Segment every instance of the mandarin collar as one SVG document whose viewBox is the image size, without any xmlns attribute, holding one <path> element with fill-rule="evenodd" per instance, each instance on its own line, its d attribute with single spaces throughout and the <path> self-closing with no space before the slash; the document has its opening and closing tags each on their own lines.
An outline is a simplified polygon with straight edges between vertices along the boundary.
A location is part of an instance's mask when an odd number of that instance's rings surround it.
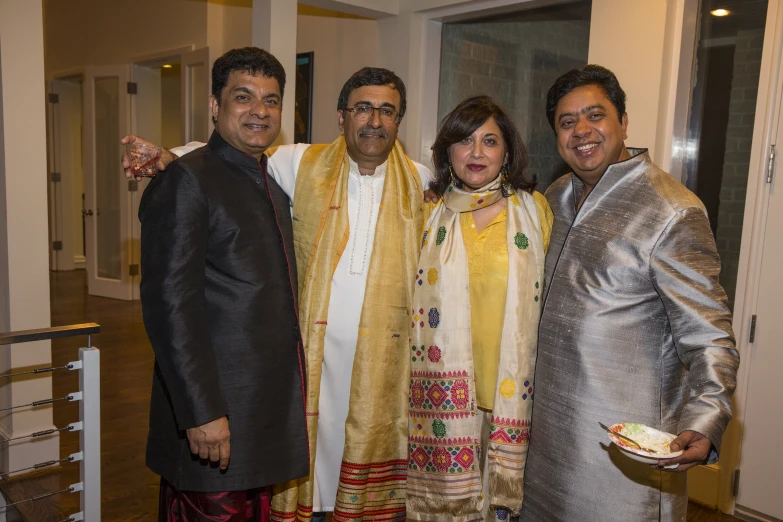
<svg viewBox="0 0 783 522">
<path fill-rule="evenodd" d="M 600 187 L 604 192 L 611 189 L 615 185 L 629 172 L 642 164 L 652 163 L 649 154 L 648 149 L 642 148 L 626 147 L 632 157 L 610 164 L 593 189 L 593 192 Z M 572 171 L 571 178 L 574 202 L 578 202 L 584 189 L 584 182 Z"/>
<path fill-rule="evenodd" d="M 221 135 L 214 129 L 208 143 L 208 147 L 229 162 L 235 164 L 251 169 L 259 169 L 259 163 L 262 167 L 266 167 L 267 157 L 263 155 L 260 161 L 248 154 L 237 149 L 223 139 Z"/>
<path fill-rule="evenodd" d="M 576 206 L 584 188 L 584 183 L 572 172 L 572 186 L 573 208 L 576 213 L 574 224 L 588 218 L 593 209 L 600 206 L 602 201 L 613 194 L 616 188 L 629 183 L 634 183 L 639 177 L 644 175 L 653 164 L 647 149 L 633 148 L 628 147 L 631 158 L 611 164 L 585 199 L 580 209 L 576 212 Z"/>
</svg>

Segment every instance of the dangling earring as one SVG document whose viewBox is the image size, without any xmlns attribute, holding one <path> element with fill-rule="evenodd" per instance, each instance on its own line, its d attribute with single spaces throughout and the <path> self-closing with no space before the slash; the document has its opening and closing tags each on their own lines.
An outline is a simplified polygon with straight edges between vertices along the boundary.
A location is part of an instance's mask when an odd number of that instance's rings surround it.
<svg viewBox="0 0 783 522">
<path fill-rule="evenodd" d="M 500 170 L 501 184 L 501 192 L 503 197 L 507 198 L 511 195 L 512 191 L 511 184 L 508 177 L 508 168 L 507 164 L 503 164 Z"/>
<path fill-rule="evenodd" d="M 451 180 L 452 185 L 456 188 L 460 188 L 460 183 L 453 170 L 451 163 L 449 163 L 449 169 Z"/>
</svg>

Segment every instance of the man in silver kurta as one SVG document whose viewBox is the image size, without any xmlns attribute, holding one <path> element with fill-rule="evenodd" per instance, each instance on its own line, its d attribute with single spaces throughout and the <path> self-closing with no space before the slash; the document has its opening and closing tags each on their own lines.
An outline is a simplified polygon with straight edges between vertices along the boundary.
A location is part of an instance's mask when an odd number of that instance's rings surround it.
<svg viewBox="0 0 783 522">
<path fill-rule="evenodd" d="M 546 263 L 547 288 L 540 326 L 531 440 L 525 477 L 525 499 L 520 519 L 524 522 L 685 520 L 687 505 L 685 469 L 716 459 L 723 433 L 731 416 L 731 400 L 739 363 L 726 296 L 718 281 L 720 263 L 705 209 L 697 197 L 653 163 L 645 149 L 627 149 L 624 144 L 628 122 L 624 94 L 614 74 L 602 67 L 591 65 L 564 74 L 548 92 L 547 115 L 556 133 L 559 153 L 574 171 L 555 181 L 545 194 L 556 216 Z M 612 445 L 598 423 L 637 422 L 677 435 L 671 450 L 684 449 L 683 455 L 666 463 L 680 465 L 673 471 L 633 461 Z"/>
</svg>

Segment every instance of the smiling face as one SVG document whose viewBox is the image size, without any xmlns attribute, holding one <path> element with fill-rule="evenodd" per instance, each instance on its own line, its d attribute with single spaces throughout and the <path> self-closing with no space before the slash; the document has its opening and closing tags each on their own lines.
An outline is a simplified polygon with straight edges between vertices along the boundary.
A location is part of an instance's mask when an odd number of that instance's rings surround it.
<svg viewBox="0 0 783 522">
<path fill-rule="evenodd" d="M 591 187 L 595 185 L 610 165 L 619 161 L 628 155 L 624 142 L 627 137 L 627 113 L 618 118 L 617 110 L 608 98 L 604 89 L 597 85 L 588 85 L 576 88 L 559 100 L 556 108 L 554 121 L 556 130 L 558 151 L 574 172 L 585 184 Z"/>
<path fill-rule="evenodd" d="M 374 111 L 367 121 L 361 121 L 354 117 L 355 112 L 338 110 L 338 127 L 344 134 L 349 156 L 362 168 L 372 170 L 386 161 L 395 143 L 399 126 L 399 119 L 393 122 L 382 122 L 380 111 Z M 386 107 L 399 112 L 401 105 L 400 93 L 391 85 L 380 86 L 365 86 L 354 89 L 348 96 L 347 108 L 353 108 L 359 105 L 368 105 L 375 108 Z"/>
<path fill-rule="evenodd" d="M 503 165 L 507 160 L 506 146 L 502 133 L 494 118 L 490 118 L 480 127 L 475 130 L 471 135 L 459 142 L 452 144 L 449 149 L 449 153 L 454 173 L 468 190 L 477 190 L 497 178 Z"/>
<path fill-rule="evenodd" d="M 213 116 L 216 121 L 215 127 L 223 139 L 238 150 L 260 159 L 264 152 L 278 137 L 280 130 L 282 99 L 277 79 L 238 71 L 232 71 L 221 93 L 220 103 L 211 95 L 210 104 Z"/>
</svg>

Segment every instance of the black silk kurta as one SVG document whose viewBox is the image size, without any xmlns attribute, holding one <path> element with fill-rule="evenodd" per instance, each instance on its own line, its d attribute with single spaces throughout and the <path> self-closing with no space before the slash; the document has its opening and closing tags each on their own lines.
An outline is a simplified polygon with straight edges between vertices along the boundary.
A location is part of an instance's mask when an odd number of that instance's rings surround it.
<svg viewBox="0 0 783 522">
<path fill-rule="evenodd" d="M 304 409 L 304 361 L 296 311 L 296 277 L 289 200 L 274 180 L 266 175 L 266 157 L 260 162 L 230 146 L 215 132 L 206 146 L 182 157 L 149 183 L 138 210 L 142 226 L 142 269 L 141 292 L 144 322 L 155 356 L 146 465 L 180 490 L 213 492 L 243 490 L 275 484 L 308 475 L 309 461 Z M 231 457 L 228 470 L 223 472 L 191 455 L 184 430 L 227 415 L 229 420 Z"/>
<path fill-rule="evenodd" d="M 584 185 L 571 173 L 554 182 L 546 195 L 556 217 L 546 262 L 546 295 L 540 324 L 530 447 L 525 476 L 525 497 L 521 518 L 523 522 L 564 521 L 684 521 L 687 506 L 686 475 L 659 471 L 622 455 L 597 423 L 638 422 L 675 434 L 691 429 L 702 434 L 718 449 L 731 413 L 730 397 L 735 387 L 738 360 L 725 293 L 718 282 L 720 263 L 707 216 L 698 198 L 652 163 L 646 151 L 635 150 L 631 159 L 611 165 L 577 212 L 575 207 Z"/>
</svg>

